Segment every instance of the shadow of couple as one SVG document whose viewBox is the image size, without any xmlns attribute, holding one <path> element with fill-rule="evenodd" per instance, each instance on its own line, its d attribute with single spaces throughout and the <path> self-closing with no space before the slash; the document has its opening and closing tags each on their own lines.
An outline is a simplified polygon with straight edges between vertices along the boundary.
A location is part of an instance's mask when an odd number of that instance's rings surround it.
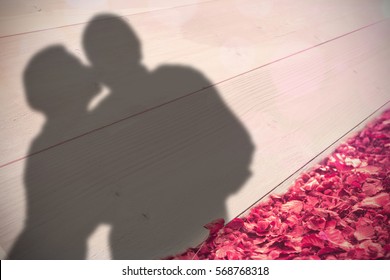
<svg viewBox="0 0 390 280">
<path fill-rule="evenodd" d="M 141 63 L 142 57 L 140 41 L 125 20 L 113 15 L 97 15 L 87 24 L 83 39 L 84 49 L 91 66 L 85 66 L 62 46 L 51 46 L 39 52 L 31 59 L 24 72 L 24 82 L 27 99 L 31 107 L 45 115 L 46 120 L 40 132 L 31 144 L 30 155 L 26 161 L 24 180 L 26 195 L 26 217 L 24 229 L 18 237 L 9 254 L 9 259 L 86 259 L 88 239 L 99 225 L 106 224 L 112 228 L 109 234 L 109 248 L 99 247 L 95 252 L 109 250 L 113 259 L 155 259 L 179 252 L 196 243 L 205 233 L 201 226 L 216 218 L 226 218 L 225 201 L 227 197 L 237 191 L 250 176 L 249 167 L 254 148 L 249 135 L 236 117 L 231 113 L 210 83 L 200 72 L 189 67 L 165 64 L 150 72 Z M 108 88 L 110 94 L 91 110 L 87 108 L 101 90 L 101 84 Z"/>
</svg>

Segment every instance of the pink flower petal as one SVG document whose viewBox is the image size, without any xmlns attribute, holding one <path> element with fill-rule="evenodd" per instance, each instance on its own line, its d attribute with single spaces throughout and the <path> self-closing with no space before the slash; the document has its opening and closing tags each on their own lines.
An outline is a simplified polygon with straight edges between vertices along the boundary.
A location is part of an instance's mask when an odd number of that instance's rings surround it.
<svg viewBox="0 0 390 280">
<path fill-rule="evenodd" d="M 383 208 L 383 209 L 386 214 L 390 214 L 390 202 L 386 204 Z"/>
<path fill-rule="evenodd" d="M 352 259 L 369 259 L 369 256 L 366 250 L 359 248 L 353 248 L 346 254 Z"/>
<path fill-rule="evenodd" d="M 216 234 L 219 230 L 223 228 L 225 222 L 224 219 L 217 219 L 205 225 L 204 227 L 209 230 L 210 233 L 208 234 L 212 235 Z"/>
<path fill-rule="evenodd" d="M 251 255 L 250 259 L 253 260 L 269 260 L 269 259 L 268 255 L 264 254 L 255 254 Z"/>
<path fill-rule="evenodd" d="M 352 245 L 347 241 L 345 239 L 341 232 L 342 231 L 340 231 L 336 229 L 328 229 L 320 233 L 319 236 L 324 239 L 343 249 L 347 249 L 352 247 Z"/>
<path fill-rule="evenodd" d="M 372 258 L 378 258 L 383 256 L 385 251 L 383 247 L 379 244 L 374 242 L 371 240 L 364 240 L 359 246 L 359 248 L 366 250 L 366 251 L 370 256 Z"/>
<path fill-rule="evenodd" d="M 316 216 L 311 216 L 307 221 L 306 225 L 308 229 L 319 231 L 317 230 L 322 230 L 325 228 L 326 222 L 325 218 Z"/>
<path fill-rule="evenodd" d="M 307 191 L 310 191 L 316 188 L 319 184 L 317 180 L 313 177 L 304 185 L 304 189 Z"/>
<path fill-rule="evenodd" d="M 313 259 L 390 259 L 390 125 L 390 108 L 376 121 L 338 147 L 335 152 L 308 171 L 300 175 L 285 194 L 273 195 L 252 209 L 247 217 L 234 219 L 224 227 L 223 219 L 217 220 L 205 226 L 210 232 L 206 241 L 196 248 L 190 248 L 185 253 L 169 259 Z"/>
<path fill-rule="evenodd" d="M 291 235 L 295 237 L 300 236 L 302 236 L 303 233 L 304 235 L 305 229 L 303 226 L 297 225 L 299 226 L 295 226 L 293 230 L 290 233 Z"/>
<path fill-rule="evenodd" d="M 318 256 L 321 256 L 329 254 L 333 254 L 342 252 L 344 251 L 338 248 L 329 247 L 325 247 L 321 249 L 318 252 Z"/>
<path fill-rule="evenodd" d="M 216 257 L 220 259 L 224 259 L 227 255 L 227 253 L 236 252 L 235 247 L 231 246 L 226 246 L 219 248 L 216 252 Z"/>
<path fill-rule="evenodd" d="M 308 256 L 297 257 L 293 259 L 295 260 L 321 260 L 321 258 L 315 255 L 310 255 Z"/>
<path fill-rule="evenodd" d="M 298 214 L 300 213 L 303 207 L 303 202 L 298 200 L 292 200 L 286 203 L 281 206 L 281 211 L 286 212 L 292 212 Z"/>
<path fill-rule="evenodd" d="M 307 196 L 306 201 L 305 207 L 307 206 L 314 207 L 318 204 L 319 200 L 319 198 L 317 197 L 311 196 Z"/>
<path fill-rule="evenodd" d="M 380 170 L 380 168 L 375 166 L 367 166 L 363 167 L 360 167 L 355 169 L 355 171 L 368 174 L 371 175 L 377 174 Z"/>
<path fill-rule="evenodd" d="M 261 234 L 267 232 L 270 225 L 271 224 L 267 221 L 265 220 L 263 221 L 259 221 L 257 224 L 256 232 Z"/>
<path fill-rule="evenodd" d="M 244 221 L 240 218 L 234 218 L 233 220 L 229 222 L 226 226 L 226 228 L 230 228 L 234 230 L 238 230 L 242 228 L 244 224 Z"/>
<path fill-rule="evenodd" d="M 388 193 L 381 193 L 373 197 L 368 197 L 363 200 L 360 204 L 361 207 L 364 207 L 377 208 L 385 206 L 386 204 L 390 202 L 390 197 Z"/>
<path fill-rule="evenodd" d="M 324 246 L 324 240 L 320 239 L 316 234 L 311 234 L 303 237 L 301 243 L 302 241 L 302 247 L 310 247 L 315 246 L 321 248 L 325 247 Z"/>
<path fill-rule="evenodd" d="M 372 178 L 368 179 L 367 180 L 363 185 L 363 190 L 366 194 L 368 196 L 372 196 L 383 190 L 383 188 L 380 180 Z"/>
<path fill-rule="evenodd" d="M 345 162 L 347 166 L 351 166 L 355 168 L 360 166 L 361 165 L 361 161 L 360 159 L 347 157 L 345 160 Z"/>
<path fill-rule="evenodd" d="M 372 238 L 375 233 L 375 232 L 374 228 L 370 225 L 360 225 L 362 226 L 357 226 L 356 231 L 354 234 L 355 238 L 360 241 L 365 239 L 369 239 Z"/>
</svg>

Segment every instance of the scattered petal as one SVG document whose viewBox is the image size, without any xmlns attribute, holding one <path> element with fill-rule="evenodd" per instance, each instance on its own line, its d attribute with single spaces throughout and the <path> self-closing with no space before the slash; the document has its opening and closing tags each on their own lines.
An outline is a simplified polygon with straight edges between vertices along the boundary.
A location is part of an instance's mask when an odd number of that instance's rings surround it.
<svg viewBox="0 0 390 280">
<path fill-rule="evenodd" d="M 383 188 L 380 180 L 372 178 L 368 179 L 367 180 L 363 185 L 363 189 L 364 193 L 368 196 L 372 196 L 383 190 Z"/>
<path fill-rule="evenodd" d="M 212 235 L 216 234 L 219 230 L 223 228 L 224 224 L 224 219 L 217 219 L 205 225 L 204 227 L 209 230 L 210 234 L 211 235 Z"/>
<path fill-rule="evenodd" d="M 209 230 L 209 237 L 201 244 L 195 248 L 190 248 L 182 254 L 167 259 L 259 259 L 390 259 L 390 110 L 386 110 L 380 118 L 342 144 L 330 155 L 307 172 L 302 173 L 284 194 L 272 195 L 258 205 L 252 208 L 247 216 L 233 219 L 224 228 L 224 219 L 219 219 L 204 226 Z"/>
<path fill-rule="evenodd" d="M 303 208 L 303 202 L 298 200 L 292 200 L 286 203 L 281 206 L 281 211 L 286 212 L 292 212 L 298 214 L 300 213 Z"/>
<path fill-rule="evenodd" d="M 230 228 L 234 230 L 238 230 L 242 228 L 244 224 L 244 221 L 240 218 L 235 218 L 226 225 L 227 228 Z"/>
<path fill-rule="evenodd" d="M 369 239 L 372 238 L 375 233 L 374 228 L 370 225 L 358 225 L 356 229 L 357 230 L 354 235 L 356 239 L 360 241 L 365 239 Z"/>
<path fill-rule="evenodd" d="M 311 234 L 303 237 L 301 243 L 302 241 L 302 247 L 310 247 L 314 246 L 316 247 L 323 248 L 324 246 L 324 240 L 320 238 L 315 234 Z"/>
<path fill-rule="evenodd" d="M 381 193 L 373 197 L 368 197 L 363 200 L 360 205 L 360 206 L 364 207 L 377 208 L 385 206 L 386 204 L 390 202 L 390 197 L 388 193 Z"/>
</svg>

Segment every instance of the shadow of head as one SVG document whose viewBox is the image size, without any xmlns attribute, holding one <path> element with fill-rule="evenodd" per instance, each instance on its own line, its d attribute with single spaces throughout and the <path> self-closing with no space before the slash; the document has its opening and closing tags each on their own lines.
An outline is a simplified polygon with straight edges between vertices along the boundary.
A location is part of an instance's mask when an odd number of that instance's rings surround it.
<svg viewBox="0 0 390 280">
<path fill-rule="evenodd" d="M 130 64 L 133 65 L 139 64 L 142 58 L 140 42 L 135 33 L 123 18 L 109 14 L 101 14 L 94 17 L 88 24 L 84 32 L 83 41 L 84 49 L 88 58 L 96 71 L 107 73 L 113 71 L 117 74 L 117 69 L 122 65 Z"/>
<path fill-rule="evenodd" d="M 29 104 L 33 109 L 41 112 L 52 119 L 56 116 L 63 114 L 70 115 L 78 115 L 86 112 L 87 106 L 93 96 L 98 93 L 97 85 L 94 81 L 92 73 L 88 68 L 81 64 L 78 59 L 65 50 L 64 46 L 52 46 L 39 52 L 32 58 L 24 72 L 24 83 L 27 100 Z"/>
</svg>

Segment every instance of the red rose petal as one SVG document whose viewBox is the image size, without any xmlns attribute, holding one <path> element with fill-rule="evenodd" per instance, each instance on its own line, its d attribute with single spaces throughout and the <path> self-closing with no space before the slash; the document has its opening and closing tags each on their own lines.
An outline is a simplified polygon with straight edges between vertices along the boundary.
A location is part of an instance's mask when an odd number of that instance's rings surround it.
<svg viewBox="0 0 390 280">
<path fill-rule="evenodd" d="M 295 237 L 297 236 L 301 236 L 305 231 L 305 228 L 302 226 L 298 226 L 300 225 L 296 226 L 295 226 L 293 230 L 292 230 L 290 234 Z"/>
<path fill-rule="evenodd" d="M 205 225 L 204 227 L 209 230 L 210 233 L 208 234 L 212 235 L 216 234 L 219 230 L 223 228 L 225 222 L 224 219 L 217 219 Z"/>
<path fill-rule="evenodd" d="M 385 206 L 386 204 L 390 202 L 390 198 L 389 194 L 385 193 L 381 193 L 373 197 L 368 197 L 363 200 L 360 204 L 361 207 L 364 207 L 377 208 Z"/>
<path fill-rule="evenodd" d="M 390 214 L 390 203 L 387 203 L 383 208 L 383 209 L 386 214 Z"/>
<path fill-rule="evenodd" d="M 352 259 L 368 259 L 369 257 L 366 251 L 366 250 L 359 248 L 353 248 L 346 254 Z"/>
<path fill-rule="evenodd" d="M 351 166 L 355 168 L 360 166 L 361 165 L 361 161 L 360 159 L 347 157 L 345 160 L 345 162 L 347 166 Z"/>
<path fill-rule="evenodd" d="M 302 241 L 302 247 L 308 247 L 315 246 L 321 248 L 325 247 L 324 246 L 324 240 L 320 239 L 316 234 L 311 234 L 303 237 L 301 243 Z"/>
<path fill-rule="evenodd" d="M 292 200 L 286 203 L 281 206 L 281 211 L 286 212 L 292 212 L 298 214 L 300 213 L 303 207 L 303 202 L 298 200 Z"/>
<path fill-rule="evenodd" d="M 188 249 L 185 253 L 169 259 L 379 259 L 390 259 L 390 149 L 390 109 L 376 121 L 338 147 L 335 152 L 308 171 L 300 175 L 285 194 L 274 195 L 252 208 L 247 217 L 234 219 L 223 228 L 224 221 L 220 219 L 204 226 L 210 230 L 209 238 L 199 247 Z"/>
<path fill-rule="evenodd" d="M 352 245 L 347 241 L 345 239 L 341 232 L 342 231 L 340 231 L 336 229 L 328 229 L 320 233 L 319 236 L 324 239 L 338 246 L 343 249 L 352 247 Z"/>
<path fill-rule="evenodd" d="M 230 228 L 234 230 L 238 230 L 242 228 L 244 224 L 244 221 L 240 218 L 234 218 L 233 220 L 229 222 L 226 226 L 226 228 Z"/>
<path fill-rule="evenodd" d="M 318 181 L 314 178 L 311 178 L 304 186 L 304 188 L 306 191 L 310 191 L 314 189 L 319 185 Z"/>
<path fill-rule="evenodd" d="M 342 252 L 344 251 L 338 248 L 326 247 L 323 248 L 318 251 L 318 256 L 322 256 L 328 254 L 333 254 Z"/>
<path fill-rule="evenodd" d="M 371 257 L 375 258 L 383 256 L 385 251 L 381 245 L 372 241 L 373 240 L 364 240 L 359 246 L 359 248 L 366 250 L 370 255 Z"/>
<path fill-rule="evenodd" d="M 263 233 L 267 231 L 269 226 L 270 226 L 270 223 L 269 222 L 264 220 L 265 221 L 259 221 L 257 224 L 256 232 L 257 231 L 259 233 Z"/>
<path fill-rule="evenodd" d="M 380 170 L 380 168 L 375 166 L 367 166 L 363 167 L 360 167 L 355 169 L 355 171 L 365 173 L 370 175 L 377 174 Z"/>
<path fill-rule="evenodd" d="M 334 229 L 337 225 L 337 221 L 335 220 L 329 220 L 328 222 L 327 220 L 325 227 L 328 229 Z"/>
<path fill-rule="evenodd" d="M 236 252 L 236 251 L 235 247 L 231 246 L 226 246 L 219 248 L 216 252 L 216 257 L 220 259 L 224 259 L 227 255 L 227 253 L 232 253 Z"/>
<path fill-rule="evenodd" d="M 318 204 L 319 200 L 319 198 L 313 196 L 309 196 L 306 198 L 306 202 L 305 207 L 307 206 L 314 207 Z"/>
<path fill-rule="evenodd" d="M 321 230 L 325 228 L 326 222 L 325 218 L 316 216 L 313 216 L 309 218 L 306 224 L 307 228 L 311 229 L 312 230 L 317 230 L 315 231 Z"/>
<path fill-rule="evenodd" d="M 250 259 L 253 260 L 269 260 L 269 258 L 267 254 L 253 254 Z"/>
<path fill-rule="evenodd" d="M 360 241 L 366 239 L 368 239 L 372 238 L 375 233 L 375 232 L 374 228 L 370 225 L 360 225 L 362 226 L 357 226 L 356 230 L 357 230 L 354 234 L 355 238 Z"/>
<path fill-rule="evenodd" d="M 321 258 L 315 255 L 310 255 L 308 256 L 297 257 L 293 259 L 295 260 L 321 260 Z"/>
<path fill-rule="evenodd" d="M 381 184 L 381 181 L 377 179 L 369 178 L 371 179 L 367 179 L 367 180 L 363 185 L 363 190 L 368 196 L 372 196 L 383 190 L 383 188 Z"/>
</svg>

